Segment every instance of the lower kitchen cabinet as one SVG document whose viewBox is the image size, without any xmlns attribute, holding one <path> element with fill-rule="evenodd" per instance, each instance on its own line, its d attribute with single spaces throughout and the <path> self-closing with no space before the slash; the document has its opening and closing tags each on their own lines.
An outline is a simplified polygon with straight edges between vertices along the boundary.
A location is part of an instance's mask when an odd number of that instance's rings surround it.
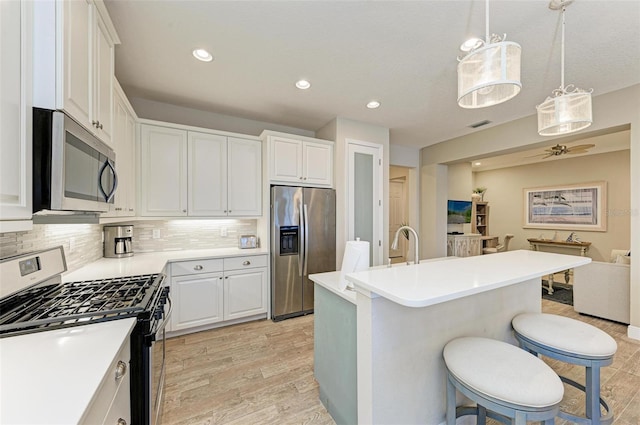
<svg viewBox="0 0 640 425">
<path fill-rule="evenodd" d="M 174 305 L 171 327 L 172 333 L 178 332 L 197 331 L 207 328 L 249 320 L 262 316 L 266 317 L 268 303 L 267 254 L 258 255 L 172 262 L 170 270 L 170 282 L 172 298 Z"/>
</svg>

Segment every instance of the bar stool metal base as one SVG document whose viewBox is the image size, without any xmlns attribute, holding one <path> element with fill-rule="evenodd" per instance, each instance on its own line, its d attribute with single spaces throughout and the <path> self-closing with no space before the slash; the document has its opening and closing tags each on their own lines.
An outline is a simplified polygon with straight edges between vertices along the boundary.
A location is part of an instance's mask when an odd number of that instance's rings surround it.
<svg viewBox="0 0 640 425">
<path fill-rule="evenodd" d="M 576 354 L 554 349 L 531 340 L 514 330 L 514 334 L 520 345 L 524 349 L 537 356 L 539 354 L 568 363 L 586 367 L 585 378 L 585 385 L 583 385 L 563 376 L 559 376 L 562 381 L 584 392 L 586 397 L 585 417 L 575 415 L 562 411 L 558 412 L 558 417 L 583 425 L 608 425 L 612 423 L 613 419 L 613 413 L 610 408 L 608 403 L 600 394 L 600 371 L 601 367 L 609 365 L 613 362 L 613 355 L 609 357 L 601 357 L 595 358 Z M 601 414 L 600 405 L 605 409 L 605 415 Z"/>
</svg>

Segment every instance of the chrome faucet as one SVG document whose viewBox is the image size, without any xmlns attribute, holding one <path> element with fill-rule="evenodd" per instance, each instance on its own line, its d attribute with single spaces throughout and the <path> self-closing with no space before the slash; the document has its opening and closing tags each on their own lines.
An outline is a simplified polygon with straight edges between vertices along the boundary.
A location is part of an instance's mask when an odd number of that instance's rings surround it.
<svg viewBox="0 0 640 425">
<path fill-rule="evenodd" d="M 399 228 L 396 232 L 391 247 L 394 250 L 398 248 L 398 241 L 400 232 L 404 230 L 408 230 L 413 234 L 414 238 L 414 264 L 419 264 L 419 238 L 417 233 L 412 227 L 404 225 Z M 406 264 L 409 264 L 408 260 Z"/>
</svg>

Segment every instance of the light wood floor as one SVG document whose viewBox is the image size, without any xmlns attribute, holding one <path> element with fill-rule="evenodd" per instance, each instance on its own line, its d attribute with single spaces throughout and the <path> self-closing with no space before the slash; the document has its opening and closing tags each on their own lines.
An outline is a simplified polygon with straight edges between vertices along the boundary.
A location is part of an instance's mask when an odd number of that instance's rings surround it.
<svg viewBox="0 0 640 425">
<path fill-rule="evenodd" d="M 163 425 L 203 424 L 335 424 L 318 399 L 318 387 L 313 375 L 313 315 L 273 323 L 269 319 L 207 331 L 167 340 L 167 363 L 166 394 L 163 416 Z M 627 326 L 576 314 L 572 307 L 550 301 L 542 300 L 543 311 L 579 319 L 601 328 L 615 338 L 618 344 L 618 350 L 613 364 L 602 371 L 602 393 L 609 399 L 615 414 L 615 425 L 640 425 L 640 342 L 626 337 Z M 583 412 L 584 396 L 570 387 L 566 387 L 563 406 L 574 412 Z M 580 382 L 585 382 L 582 369 L 545 359 L 558 372 Z M 556 425 L 564 425 L 565 421 L 556 418 Z"/>
</svg>

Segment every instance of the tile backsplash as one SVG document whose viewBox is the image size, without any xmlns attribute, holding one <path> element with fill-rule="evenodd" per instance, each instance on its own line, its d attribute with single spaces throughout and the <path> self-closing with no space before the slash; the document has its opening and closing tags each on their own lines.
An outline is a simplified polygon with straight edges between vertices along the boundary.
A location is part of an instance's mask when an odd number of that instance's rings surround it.
<svg viewBox="0 0 640 425">
<path fill-rule="evenodd" d="M 161 220 L 124 222 L 119 224 L 133 224 L 134 228 L 133 245 L 134 253 L 196 249 L 238 247 L 238 236 L 248 234 L 255 234 L 257 229 L 257 220 L 243 220 L 225 219 L 223 220 Z M 0 233 L 0 258 L 44 249 L 62 244 L 64 248 L 68 271 L 75 270 L 102 257 L 103 256 L 102 225 L 96 224 L 34 224 L 32 231 Z"/>
<path fill-rule="evenodd" d="M 68 270 L 74 270 L 81 267 L 102 257 L 102 226 L 98 224 L 34 224 L 32 231 L 0 233 L 0 258 L 44 249 L 61 245 L 63 246 Z"/>
</svg>

